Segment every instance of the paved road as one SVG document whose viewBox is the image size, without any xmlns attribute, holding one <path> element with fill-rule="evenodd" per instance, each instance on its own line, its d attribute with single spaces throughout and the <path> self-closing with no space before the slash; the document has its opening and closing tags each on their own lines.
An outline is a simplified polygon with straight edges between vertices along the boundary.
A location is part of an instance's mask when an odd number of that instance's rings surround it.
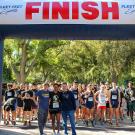
<svg viewBox="0 0 135 135">
<path fill-rule="evenodd" d="M 106 126 L 100 126 L 98 123 L 95 128 L 90 127 L 78 126 L 77 127 L 77 135 L 134 135 L 135 133 L 135 124 L 132 124 L 132 125 L 128 122 L 126 121 L 121 123 L 120 127 L 116 128 L 114 125 L 114 127 Z M 39 135 L 37 124 L 36 122 L 33 122 L 31 127 L 25 127 L 20 125 L 22 124 L 18 123 L 17 122 L 17 126 L 13 127 L 14 126 L 4 126 L 2 123 L 0 126 L 0 135 Z M 51 129 L 49 124 L 48 123 L 47 127 L 44 132 L 48 135 L 52 135 L 52 129 Z M 61 135 L 63 135 L 63 129 L 61 132 Z M 71 131 L 69 131 L 69 135 L 71 135 Z"/>
</svg>

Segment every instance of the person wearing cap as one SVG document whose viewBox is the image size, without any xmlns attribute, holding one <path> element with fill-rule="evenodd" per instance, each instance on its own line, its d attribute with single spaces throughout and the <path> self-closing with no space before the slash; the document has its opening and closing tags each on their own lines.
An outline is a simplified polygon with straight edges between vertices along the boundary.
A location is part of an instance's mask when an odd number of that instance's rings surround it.
<svg viewBox="0 0 135 135">
<path fill-rule="evenodd" d="M 76 105 L 74 95 L 71 90 L 70 92 L 68 89 L 67 83 L 63 83 L 62 86 L 62 92 L 60 94 L 61 107 L 63 120 L 64 124 L 64 135 L 68 135 L 67 126 L 67 120 L 69 116 L 69 118 L 72 130 L 72 135 L 76 135 L 75 120 L 75 116 L 74 114 L 76 109 Z"/>
<path fill-rule="evenodd" d="M 43 88 L 36 93 L 35 96 L 39 97 L 38 98 L 38 123 L 40 134 L 41 135 L 45 135 L 43 131 L 46 123 L 48 114 L 49 106 L 49 92 L 48 88 L 49 90 L 49 85 L 50 84 L 47 83 L 43 84 Z"/>
</svg>

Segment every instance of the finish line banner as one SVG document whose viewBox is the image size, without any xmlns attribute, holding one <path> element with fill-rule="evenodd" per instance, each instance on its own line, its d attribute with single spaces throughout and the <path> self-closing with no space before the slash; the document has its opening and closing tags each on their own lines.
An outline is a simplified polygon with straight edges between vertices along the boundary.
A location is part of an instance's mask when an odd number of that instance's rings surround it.
<svg viewBox="0 0 135 135">
<path fill-rule="evenodd" d="M 0 3 L 0 25 L 8 25 L 35 24 L 109 24 L 135 24 L 135 0 L 1 0 Z"/>
</svg>

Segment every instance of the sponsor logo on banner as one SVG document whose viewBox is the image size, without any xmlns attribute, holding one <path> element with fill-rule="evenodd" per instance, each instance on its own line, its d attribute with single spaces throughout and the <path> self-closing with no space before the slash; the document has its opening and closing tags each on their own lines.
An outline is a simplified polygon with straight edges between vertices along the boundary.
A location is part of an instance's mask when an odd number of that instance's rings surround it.
<svg viewBox="0 0 135 135">
<path fill-rule="evenodd" d="M 123 5 L 120 7 L 126 11 L 123 13 L 128 14 L 133 14 L 134 13 L 135 15 L 135 4 L 133 5 Z"/>
<path fill-rule="evenodd" d="M 13 12 L 17 12 L 18 10 L 19 9 L 23 7 L 23 5 L 0 5 L 0 15 L 6 15 Z"/>
</svg>

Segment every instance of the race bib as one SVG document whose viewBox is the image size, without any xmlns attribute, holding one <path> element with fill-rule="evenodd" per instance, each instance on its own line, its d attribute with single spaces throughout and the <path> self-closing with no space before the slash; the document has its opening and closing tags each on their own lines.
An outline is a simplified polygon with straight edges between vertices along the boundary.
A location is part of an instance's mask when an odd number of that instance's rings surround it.
<svg viewBox="0 0 135 135">
<path fill-rule="evenodd" d="M 77 95 L 75 94 L 74 93 L 74 98 L 77 99 Z"/>
<path fill-rule="evenodd" d="M 12 96 L 12 92 L 8 92 L 7 95 L 8 97 Z"/>
<path fill-rule="evenodd" d="M 89 97 L 88 100 L 89 101 L 93 101 L 93 97 Z"/>
<path fill-rule="evenodd" d="M 112 95 L 112 99 L 115 100 L 117 99 L 117 95 Z"/>
<path fill-rule="evenodd" d="M 55 103 L 53 103 L 53 108 L 56 109 L 54 108 L 59 108 L 59 103 L 57 102 Z"/>
<path fill-rule="evenodd" d="M 105 103 L 106 101 L 106 97 L 105 96 L 101 96 L 101 103 Z"/>
</svg>

